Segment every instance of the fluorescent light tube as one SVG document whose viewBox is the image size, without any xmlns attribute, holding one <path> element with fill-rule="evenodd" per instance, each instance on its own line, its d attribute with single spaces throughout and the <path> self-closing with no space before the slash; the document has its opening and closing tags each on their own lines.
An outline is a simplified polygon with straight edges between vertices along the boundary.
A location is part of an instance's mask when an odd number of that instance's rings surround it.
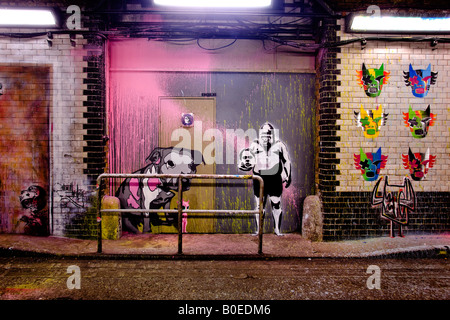
<svg viewBox="0 0 450 320">
<path fill-rule="evenodd" d="M 56 26 L 57 22 L 55 17 L 51 9 L 32 9 L 0 8 L 0 25 L 5 26 L 14 26 L 18 27 L 23 26 Z"/>
<path fill-rule="evenodd" d="M 170 6 L 187 7 L 197 7 L 208 8 L 252 8 L 267 7 L 272 4 L 272 0 L 154 0 L 154 3 L 158 5 Z"/>
<path fill-rule="evenodd" d="M 384 32 L 382 31 L 391 32 L 414 33 L 450 32 L 450 18 L 440 17 L 431 18 L 411 17 L 398 17 L 386 16 L 382 17 L 366 16 L 354 16 L 351 22 L 350 31 L 357 32 Z"/>
</svg>

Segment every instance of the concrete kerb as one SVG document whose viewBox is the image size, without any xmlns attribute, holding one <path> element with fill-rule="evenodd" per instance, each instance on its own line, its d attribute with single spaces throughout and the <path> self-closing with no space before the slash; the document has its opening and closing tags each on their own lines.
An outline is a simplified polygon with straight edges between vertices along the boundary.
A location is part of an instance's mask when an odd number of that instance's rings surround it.
<svg viewBox="0 0 450 320">
<path fill-rule="evenodd" d="M 64 254 L 30 251 L 4 248 L 0 248 L 0 257 L 29 257 L 40 258 L 63 259 L 88 260 L 206 260 L 210 261 L 217 260 L 231 260 L 235 261 L 242 260 L 265 260 L 263 261 L 276 260 L 327 259 L 418 259 L 422 258 L 425 259 L 430 258 L 434 259 L 439 258 L 446 259 L 450 257 L 450 251 L 449 246 L 440 246 L 442 247 L 419 248 L 412 248 L 383 251 L 368 253 L 337 256 L 285 256 L 278 256 L 262 254 L 246 255 L 232 255 L 184 254 L 175 254 L 171 255 L 163 254 L 159 255 L 145 254 L 110 254 L 100 253 Z"/>
<path fill-rule="evenodd" d="M 84 241 L 80 240 L 55 238 L 31 239 L 21 236 L 17 237 L 0 235 L 0 257 L 26 257 L 92 259 L 149 259 L 172 260 L 260 260 L 338 258 L 421 258 L 442 258 L 447 259 L 450 255 L 450 244 L 444 244 L 448 240 L 448 236 L 442 238 L 433 237 L 433 241 L 419 237 L 413 237 L 409 239 L 400 239 L 394 240 L 385 238 L 339 242 L 312 242 L 300 239 L 297 234 L 293 239 L 302 240 L 303 251 L 298 252 L 298 246 L 293 246 L 282 252 L 273 251 L 277 242 L 269 243 L 267 253 L 259 254 L 248 251 L 250 253 L 240 253 L 234 254 L 232 250 L 225 254 L 215 254 L 210 251 L 204 251 L 194 248 L 183 254 L 171 253 L 154 254 L 150 253 L 140 253 L 136 250 L 129 253 L 125 250 L 113 252 L 99 253 L 95 252 L 95 241 Z M 290 239 L 282 239 L 284 247 Z M 29 246 L 30 241 L 37 244 L 34 246 Z"/>
<path fill-rule="evenodd" d="M 405 248 L 390 249 L 364 253 L 360 254 L 361 258 L 450 258 L 450 246 L 446 245 L 436 246 L 424 245 L 422 246 L 416 246 Z"/>
</svg>

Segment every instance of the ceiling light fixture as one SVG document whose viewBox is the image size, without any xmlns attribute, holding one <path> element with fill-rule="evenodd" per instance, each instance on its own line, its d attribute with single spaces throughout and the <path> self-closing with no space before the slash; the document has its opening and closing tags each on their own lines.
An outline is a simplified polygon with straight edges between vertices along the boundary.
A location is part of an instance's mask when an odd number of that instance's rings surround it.
<svg viewBox="0 0 450 320">
<path fill-rule="evenodd" d="M 357 15 L 350 15 L 347 20 L 347 32 L 354 33 L 411 33 L 409 34 L 418 33 L 426 34 L 435 33 L 450 33 L 450 18 L 446 17 L 412 17 L 390 16 L 379 16 Z"/>
<path fill-rule="evenodd" d="M 155 5 L 178 7 L 183 7 L 206 8 L 259 8 L 268 7 L 272 5 L 272 0 L 154 0 Z"/>
<path fill-rule="evenodd" d="M 57 20 L 54 13 L 52 9 L 34 9 L 12 8 L 0 8 L 0 26 L 19 27 L 57 27 Z"/>
</svg>

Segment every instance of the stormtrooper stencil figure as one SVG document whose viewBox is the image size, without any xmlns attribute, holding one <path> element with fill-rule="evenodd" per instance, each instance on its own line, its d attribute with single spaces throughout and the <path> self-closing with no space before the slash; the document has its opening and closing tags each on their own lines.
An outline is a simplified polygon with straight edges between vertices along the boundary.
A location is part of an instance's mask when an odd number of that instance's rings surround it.
<svg viewBox="0 0 450 320">
<path fill-rule="evenodd" d="M 281 237 L 281 220 L 282 216 L 281 197 L 283 189 L 283 182 L 285 182 L 285 188 L 288 188 L 291 182 L 291 164 L 286 145 L 281 141 L 275 139 L 275 130 L 272 124 L 266 122 L 260 127 L 259 134 L 259 139 L 255 139 L 252 143 L 249 148 L 243 149 L 240 154 L 239 170 L 248 171 L 253 170 L 253 174 L 260 176 L 264 182 L 264 197 L 262 202 L 264 207 L 268 197 L 270 201 L 274 223 L 274 232 Z M 257 210 L 259 209 L 259 182 L 255 179 L 253 184 Z M 256 215 L 257 228 L 256 235 L 259 231 L 259 215 Z M 265 209 L 262 214 L 265 215 Z"/>
</svg>

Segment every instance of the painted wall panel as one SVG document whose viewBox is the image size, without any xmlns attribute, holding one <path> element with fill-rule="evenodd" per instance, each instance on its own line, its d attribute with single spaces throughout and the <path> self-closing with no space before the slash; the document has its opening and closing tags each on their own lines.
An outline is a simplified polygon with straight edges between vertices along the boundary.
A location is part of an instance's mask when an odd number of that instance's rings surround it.
<svg viewBox="0 0 450 320">
<path fill-rule="evenodd" d="M 2 88 L 0 99 L 0 225 L 0 231 L 14 233 L 24 233 L 36 235 L 47 235 L 49 230 L 48 198 L 49 184 L 49 141 L 50 67 L 20 66 L 0 66 L 0 81 Z"/>
<path fill-rule="evenodd" d="M 215 154 L 214 161 L 216 174 L 245 174 L 250 173 L 238 170 L 239 155 L 240 151 L 258 137 L 260 127 L 266 122 L 270 122 L 276 130 L 277 136 L 286 146 L 292 165 L 292 184 L 283 190 L 281 204 L 283 212 L 281 232 L 290 232 L 298 229 L 303 199 L 314 192 L 314 116 L 315 112 L 314 91 L 315 75 L 307 73 L 233 72 L 161 72 L 148 69 L 153 57 L 150 52 L 142 53 L 147 59 L 141 70 L 137 64 L 134 68 L 119 68 L 117 66 L 133 62 L 124 62 L 122 46 L 128 45 L 128 52 L 132 52 L 131 41 L 126 41 L 121 45 L 116 41 L 110 48 L 110 85 L 108 118 L 110 142 L 109 164 L 110 172 L 132 173 L 146 164 L 145 160 L 154 149 L 158 147 L 160 126 L 158 105 L 161 97 L 175 97 L 188 99 L 210 95 L 215 96 L 216 106 L 215 124 L 205 124 L 203 129 L 212 129 L 201 137 L 203 141 L 204 154 L 209 155 L 212 150 Z M 225 182 L 216 184 L 216 209 L 254 209 L 255 204 L 251 182 Z M 255 218 L 246 217 L 234 217 L 216 216 L 213 232 L 256 232 Z M 273 219 L 271 215 L 271 207 L 268 202 L 264 232 L 273 232 Z M 175 119 L 180 119 L 184 109 L 174 105 L 171 111 Z M 205 58 L 205 63 L 208 58 L 204 55 L 198 54 L 197 59 Z M 172 146 L 176 146 L 179 141 L 174 141 Z M 111 192 L 118 186 L 114 185 Z M 194 120 L 198 119 L 194 113 Z"/>
</svg>

